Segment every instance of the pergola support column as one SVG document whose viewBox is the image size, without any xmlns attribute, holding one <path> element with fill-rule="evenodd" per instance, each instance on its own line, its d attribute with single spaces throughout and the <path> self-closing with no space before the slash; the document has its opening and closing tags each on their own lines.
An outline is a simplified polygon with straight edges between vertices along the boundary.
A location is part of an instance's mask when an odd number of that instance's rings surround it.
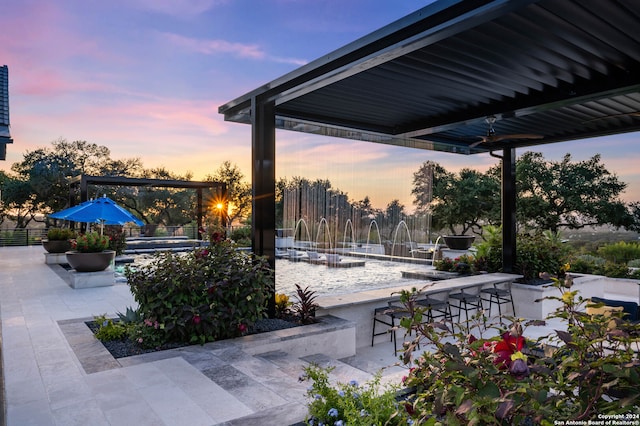
<svg viewBox="0 0 640 426">
<path fill-rule="evenodd" d="M 502 194 L 501 200 L 502 200 L 501 210 L 502 220 L 502 254 L 503 272 L 508 273 L 512 273 L 514 269 L 516 261 L 516 155 L 515 148 L 503 150 L 502 160 L 501 164 L 502 168 L 501 190 Z"/>
<path fill-rule="evenodd" d="M 266 257 L 271 268 L 275 271 L 275 252 L 276 220 L 275 189 L 275 106 L 274 101 L 265 101 L 257 97 L 253 97 L 251 105 L 252 133 L 252 186 L 253 190 L 252 199 L 252 248 L 254 254 Z M 268 317 L 275 317 L 275 287 L 268 303 Z"/>
</svg>

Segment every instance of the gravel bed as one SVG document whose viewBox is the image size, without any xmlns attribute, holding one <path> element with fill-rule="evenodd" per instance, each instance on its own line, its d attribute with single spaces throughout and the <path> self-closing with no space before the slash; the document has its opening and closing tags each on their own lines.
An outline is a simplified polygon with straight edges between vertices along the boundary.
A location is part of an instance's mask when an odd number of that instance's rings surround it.
<svg viewBox="0 0 640 426">
<path fill-rule="evenodd" d="M 136 341 L 125 338 L 119 340 L 105 341 L 101 342 L 105 348 L 109 351 L 114 358 L 119 358 L 165 350 L 188 346 L 188 343 L 172 343 L 163 345 L 157 348 L 143 348 Z M 249 330 L 247 334 L 255 334 L 296 327 L 301 325 L 293 320 L 277 319 L 261 319 L 256 322 Z M 85 323 L 95 335 L 100 326 L 94 321 L 89 321 Z M 114 322 L 118 320 L 114 319 Z"/>
</svg>

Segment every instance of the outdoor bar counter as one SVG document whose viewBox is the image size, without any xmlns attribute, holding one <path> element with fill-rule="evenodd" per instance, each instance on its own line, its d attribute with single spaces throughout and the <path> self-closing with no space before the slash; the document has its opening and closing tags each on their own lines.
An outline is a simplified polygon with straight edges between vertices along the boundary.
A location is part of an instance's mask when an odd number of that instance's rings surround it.
<svg viewBox="0 0 640 426">
<path fill-rule="evenodd" d="M 352 321 L 356 324 L 356 348 L 371 345 L 373 317 L 375 308 L 385 306 L 391 301 L 399 301 L 400 291 L 415 288 L 423 295 L 444 291 L 454 292 L 465 288 L 490 286 L 497 283 L 512 282 L 523 276 L 516 274 L 495 273 L 464 276 L 445 280 L 431 281 L 421 281 L 411 280 L 405 285 L 377 289 L 345 294 L 320 296 L 316 299 L 319 306 L 316 315 L 331 315 Z M 393 350 L 392 345 L 389 350 Z"/>
</svg>

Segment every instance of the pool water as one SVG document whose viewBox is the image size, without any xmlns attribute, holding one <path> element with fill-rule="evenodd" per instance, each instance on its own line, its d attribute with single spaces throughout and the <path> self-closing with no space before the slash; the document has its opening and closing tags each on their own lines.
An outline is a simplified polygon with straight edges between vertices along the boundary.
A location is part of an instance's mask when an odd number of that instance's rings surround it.
<svg viewBox="0 0 640 426">
<path fill-rule="evenodd" d="M 286 259 L 276 259 L 276 292 L 291 295 L 296 293 L 296 283 L 303 289 L 307 287 L 318 295 L 334 295 L 381 288 L 424 283 L 424 281 L 420 280 L 402 278 L 402 271 L 424 271 L 433 270 L 433 267 L 427 265 L 411 264 L 381 260 L 365 259 L 365 265 L 361 267 L 343 268 L 337 268 L 329 267 L 323 264 L 312 264 L 305 262 L 293 262 Z"/>
</svg>

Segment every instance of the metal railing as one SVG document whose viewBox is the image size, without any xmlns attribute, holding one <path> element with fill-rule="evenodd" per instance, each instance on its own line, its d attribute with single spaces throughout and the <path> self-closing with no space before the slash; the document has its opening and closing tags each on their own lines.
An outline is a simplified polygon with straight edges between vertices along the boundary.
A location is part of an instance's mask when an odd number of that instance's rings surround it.
<svg viewBox="0 0 640 426">
<path fill-rule="evenodd" d="M 9 230 L 0 230 L 0 247 L 35 245 L 41 244 L 42 239 L 46 238 L 47 230 L 43 228 L 21 228 L 23 229 Z"/>
<path fill-rule="evenodd" d="M 46 239 L 47 232 L 47 228 L 22 228 L 18 229 L 10 229 L 0 230 L 0 247 L 35 245 L 41 244 L 42 239 Z M 164 226 L 155 228 L 152 235 L 147 234 L 147 236 L 151 236 L 155 238 L 172 237 L 186 237 L 192 239 L 198 239 L 197 226 Z M 143 229 L 139 227 L 126 227 L 125 232 L 127 237 L 138 237 L 143 235 Z M 233 230 L 230 227 L 229 231 Z"/>
</svg>

